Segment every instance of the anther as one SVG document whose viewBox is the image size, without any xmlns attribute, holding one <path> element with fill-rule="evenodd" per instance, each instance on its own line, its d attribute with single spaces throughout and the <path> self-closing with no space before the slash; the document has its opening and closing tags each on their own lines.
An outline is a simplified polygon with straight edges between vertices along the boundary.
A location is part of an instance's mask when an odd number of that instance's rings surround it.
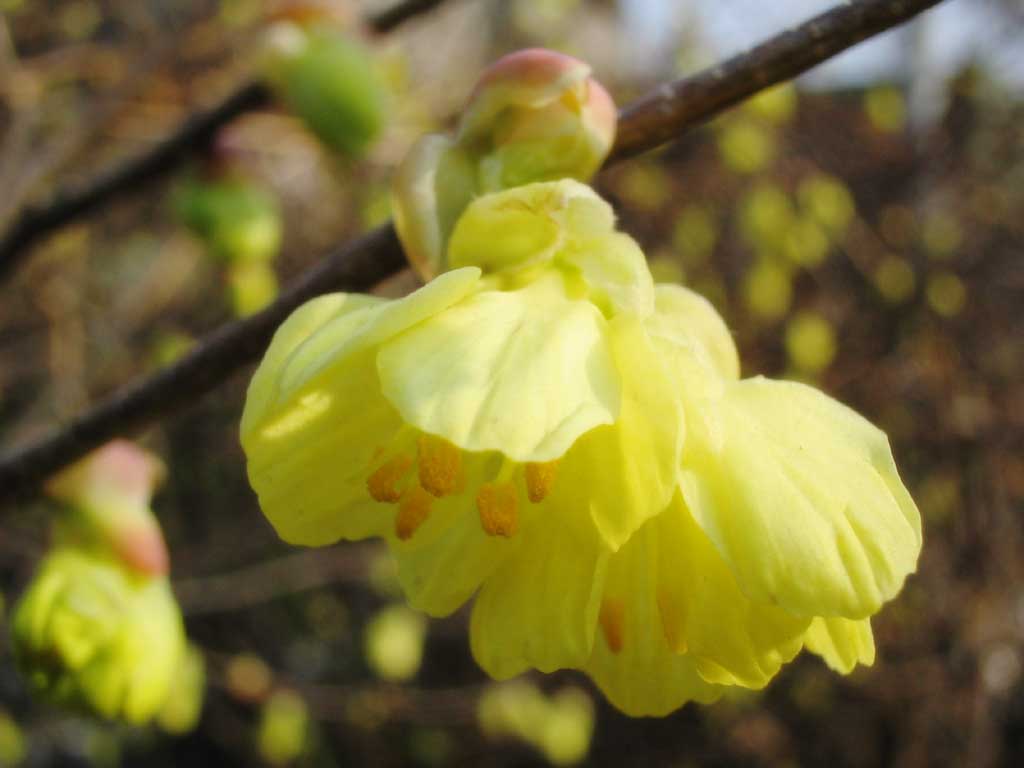
<svg viewBox="0 0 1024 768">
<path fill-rule="evenodd" d="M 610 598 L 605 598 L 602 602 L 599 615 L 599 623 L 606 643 L 611 653 L 616 654 L 620 653 L 624 644 L 624 633 L 625 607 L 622 600 Z"/>
<path fill-rule="evenodd" d="M 548 495 L 555 480 L 559 463 L 557 459 L 552 461 L 540 463 L 526 463 L 524 472 L 528 495 L 530 503 L 539 503 Z"/>
<path fill-rule="evenodd" d="M 515 486 L 507 481 L 501 483 L 487 483 L 482 485 L 476 497 L 476 502 L 483 530 L 490 536 L 512 537 L 518 530 L 517 501 Z"/>
<path fill-rule="evenodd" d="M 450 442 L 442 438 L 429 435 L 420 435 L 417 442 L 418 452 L 418 471 L 420 485 L 432 495 L 439 498 L 454 493 L 458 490 L 461 468 L 461 458 L 459 449 Z"/>
<path fill-rule="evenodd" d="M 412 466 L 412 457 L 404 455 L 399 455 L 387 461 L 368 476 L 366 484 L 369 495 L 378 502 L 395 503 L 401 499 L 403 492 L 396 486 Z"/>
<path fill-rule="evenodd" d="M 412 537 L 416 531 L 429 517 L 433 497 L 419 485 L 413 485 L 402 494 L 395 520 L 395 533 L 399 539 L 405 541 Z"/>
</svg>

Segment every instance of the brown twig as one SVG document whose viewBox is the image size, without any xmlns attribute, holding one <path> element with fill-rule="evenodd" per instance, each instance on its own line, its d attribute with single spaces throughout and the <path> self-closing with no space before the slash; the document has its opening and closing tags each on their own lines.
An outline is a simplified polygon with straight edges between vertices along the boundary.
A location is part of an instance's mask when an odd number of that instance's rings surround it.
<svg viewBox="0 0 1024 768">
<path fill-rule="evenodd" d="M 363 291 L 402 268 L 405 262 L 393 228 L 388 224 L 325 256 L 262 313 L 223 326 L 175 364 L 118 392 L 68 424 L 37 441 L 0 457 L 0 503 L 33 490 L 46 476 L 116 436 L 128 434 L 211 391 L 241 367 L 258 359 L 279 323 L 303 301 L 329 290 Z M 662 87 L 622 111 L 619 138 L 609 163 L 649 150 L 714 116 L 743 97 L 803 71 L 866 38 L 902 22 L 941 0 L 865 0 L 833 9 L 713 69 Z"/>
<path fill-rule="evenodd" d="M 241 115 L 268 106 L 272 97 L 270 89 L 257 79 L 241 84 L 218 104 L 207 111 L 194 114 L 170 135 L 143 153 L 97 176 L 81 186 L 60 191 L 48 202 L 24 207 L 0 239 L 0 283 L 26 258 L 30 246 L 49 233 L 90 212 L 113 197 L 167 173 L 209 145 L 220 129 Z M 387 10 L 369 18 L 366 23 L 373 32 L 384 35 L 414 17 L 438 6 L 446 0 L 404 0 Z"/>
<path fill-rule="evenodd" d="M 284 596 L 332 584 L 365 581 L 369 570 L 369 560 L 373 550 L 366 547 L 352 546 L 350 542 L 342 549 L 334 548 L 305 549 L 271 560 L 258 563 L 229 573 L 174 581 L 174 591 L 184 614 L 190 616 L 219 612 L 240 610 Z"/>
<path fill-rule="evenodd" d="M 777 35 L 748 52 L 733 57 L 719 65 L 687 78 L 663 85 L 624 109 L 620 116 L 620 129 L 610 162 L 628 158 L 674 138 L 683 130 L 694 126 L 763 89 L 792 78 L 864 40 L 899 25 L 925 10 L 938 4 L 942 0 L 865 0 L 854 2 L 847 2 Z"/>
</svg>

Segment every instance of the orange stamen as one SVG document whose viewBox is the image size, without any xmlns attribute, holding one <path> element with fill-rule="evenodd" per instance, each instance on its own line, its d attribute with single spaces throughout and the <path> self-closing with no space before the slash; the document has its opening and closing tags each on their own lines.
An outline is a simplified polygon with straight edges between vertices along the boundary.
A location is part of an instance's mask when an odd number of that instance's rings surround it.
<svg viewBox="0 0 1024 768">
<path fill-rule="evenodd" d="M 390 459 L 369 475 L 366 484 L 370 497 L 379 502 L 396 503 L 402 498 L 402 491 L 397 487 L 399 482 L 412 466 L 412 458 L 405 455 L 400 455 Z"/>
<path fill-rule="evenodd" d="M 395 521 L 395 533 L 399 539 L 405 541 L 412 537 L 416 531 L 429 517 L 433 496 L 418 485 L 415 485 L 406 490 L 402 495 Z"/>
<path fill-rule="evenodd" d="M 548 495 L 555 480 L 559 463 L 557 459 L 552 461 L 540 463 L 526 463 L 524 472 L 530 503 L 539 503 Z"/>
<path fill-rule="evenodd" d="M 518 530 L 517 502 L 515 486 L 509 482 L 501 483 L 487 483 L 481 486 L 476 498 L 476 503 L 483 529 L 488 535 L 493 536 L 512 537 Z"/>
<path fill-rule="evenodd" d="M 419 467 L 419 481 L 421 486 L 432 495 L 439 498 L 457 492 L 461 471 L 461 458 L 459 449 L 453 444 L 445 439 L 429 435 L 421 435 L 417 440 Z"/>
</svg>

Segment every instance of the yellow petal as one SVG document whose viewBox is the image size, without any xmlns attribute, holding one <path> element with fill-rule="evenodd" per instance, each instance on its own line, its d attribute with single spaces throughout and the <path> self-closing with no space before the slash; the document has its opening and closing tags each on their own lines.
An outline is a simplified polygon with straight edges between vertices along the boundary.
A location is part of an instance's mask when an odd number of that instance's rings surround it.
<svg viewBox="0 0 1024 768">
<path fill-rule="evenodd" d="M 653 523 L 649 523 L 609 560 L 600 612 L 600 630 L 594 640 L 592 654 L 584 668 L 613 705 L 631 716 L 663 716 L 692 700 L 707 704 L 719 697 L 722 688 L 705 682 L 698 673 L 695 660 L 687 654 L 674 652 L 662 620 L 658 597 L 660 545 L 654 530 Z"/>
<path fill-rule="evenodd" d="M 278 399 L 285 399 L 298 389 L 307 386 L 323 371 L 344 366 L 348 358 L 363 350 L 376 346 L 415 325 L 442 312 L 478 289 L 480 271 L 472 266 L 443 274 L 400 300 L 367 302 L 367 297 L 360 297 L 357 303 L 353 295 L 345 295 L 345 305 L 312 334 L 298 345 L 280 368 Z M 352 304 L 363 305 L 354 311 L 347 308 Z"/>
<path fill-rule="evenodd" d="M 317 297 L 299 307 L 276 331 L 272 341 L 249 385 L 241 425 L 241 432 L 243 437 L 258 427 L 274 404 L 278 392 L 281 375 L 290 355 L 305 341 L 330 320 L 340 315 L 352 313 L 383 303 L 383 299 L 357 294 L 339 294 Z"/>
<path fill-rule="evenodd" d="M 642 251 L 632 238 L 614 230 L 615 218 L 611 206 L 587 186 L 571 179 L 533 183 L 482 196 L 472 202 L 457 222 L 449 244 L 448 261 L 451 266 L 476 265 L 487 271 L 521 269 L 549 263 L 581 283 L 583 292 L 607 314 L 626 311 L 643 316 L 651 313 L 654 307 L 653 282 Z"/>
<path fill-rule="evenodd" d="M 433 134 L 424 136 L 415 143 L 396 170 L 392 184 L 391 197 L 396 229 L 411 264 L 424 279 L 431 279 L 443 270 L 447 239 L 459 215 L 475 194 L 475 170 L 465 153 L 450 139 L 441 135 Z"/>
<path fill-rule="evenodd" d="M 664 623 L 673 647 L 693 657 L 699 674 L 708 682 L 762 689 L 783 666 L 798 653 L 810 620 L 793 616 L 775 606 L 755 603 L 742 594 L 730 569 L 677 496 L 669 508 L 638 534 L 654 537 L 658 547 L 658 594 Z"/>
<path fill-rule="evenodd" d="M 373 501 L 366 485 L 381 450 L 386 450 L 402 425 L 400 418 L 380 394 L 374 355 L 371 349 L 348 359 L 345 365 L 332 367 L 314 386 L 298 391 L 287 401 L 290 406 L 260 427 L 242 436 L 248 460 L 248 474 L 263 511 L 281 538 L 290 543 L 311 546 L 327 545 L 341 538 L 353 540 L 384 534 L 392 528 L 393 506 Z"/>
<path fill-rule="evenodd" d="M 556 484 L 574 487 L 580 501 L 587 504 L 592 518 L 607 545 L 613 550 L 619 549 L 645 521 L 665 508 L 675 492 L 678 467 L 684 432 L 683 412 L 678 394 L 678 384 L 671 379 L 639 320 L 628 316 L 618 316 L 609 323 L 611 344 L 615 365 L 622 374 L 622 398 L 619 418 L 614 424 L 597 427 L 580 438 L 559 465 Z"/>
<path fill-rule="evenodd" d="M 545 461 L 560 457 L 580 435 L 598 425 L 612 423 L 617 416 L 620 396 L 618 378 L 605 337 L 605 319 L 587 302 L 569 300 L 550 289 L 547 281 L 538 281 L 516 292 L 481 291 L 382 345 L 377 361 L 383 393 L 408 423 L 429 434 L 440 436 L 469 452 L 498 451 L 516 461 Z"/>
<path fill-rule="evenodd" d="M 493 678 L 506 679 L 532 667 L 548 672 L 561 668 L 582 665 L 590 657 L 608 553 L 583 510 L 574 504 L 571 492 L 559 492 L 557 484 L 554 493 L 540 504 L 532 507 L 522 532 L 523 544 L 485 583 L 475 601 L 471 621 L 471 647 L 475 659 Z"/>
<path fill-rule="evenodd" d="M 743 592 L 756 601 L 776 604 L 795 614 L 865 618 L 898 593 L 907 575 L 914 570 L 921 545 L 920 519 L 916 507 L 899 479 L 885 434 L 851 410 L 806 385 L 757 378 L 729 384 L 716 407 L 720 434 L 711 437 L 691 428 L 684 450 L 681 489 L 695 518 L 731 567 Z"/>
<path fill-rule="evenodd" d="M 873 635 L 869 619 L 857 620 L 817 617 L 812 621 L 805 638 L 806 647 L 814 653 L 822 657 L 830 668 L 842 674 L 849 674 L 858 663 L 870 667 L 875 661 L 875 649 Z"/>
<path fill-rule="evenodd" d="M 699 345 L 706 353 L 717 373 L 724 378 L 733 380 L 739 377 L 739 360 L 734 341 L 724 321 L 708 300 L 702 296 L 680 285 L 659 284 L 654 287 L 655 303 L 655 313 L 646 320 L 648 330 L 653 335 L 680 345 Z"/>
<path fill-rule="evenodd" d="M 637 243 L 629 235 L 610 231 L 592 236 L 580 236 L 577 232 L 559 255 L 559 263 L 577 268 L 589 289 L 590 298 L 608 314 L 626 312 L 643 317 L 651 314 L 654 310 L 654 284 L 645 256 Z M 575 204 L 574 208 L 582 208 L 582 204 Z"/>
<path fill-rule="evenodd" d="M 249 477 L 265 514 L 283 539 L 295 544 L 324 545 L 340 538 L 359 539 L 388 532 L 393 523 L 393 509 L 371 499 L 366 484 L 382 451 L 387 451 L 403 423 L 396 412 L 381 395 L 376 366 L 376 344 L 444 308 L 474 288 L 480 272 L 469 269 L 449 273 L 404 299 L 392 302 L 341 294 L 320 298 L 301 307 L 278 331 L 251 384 L 242 421 L 241 440 L 247 456 Z"/>
</svg>

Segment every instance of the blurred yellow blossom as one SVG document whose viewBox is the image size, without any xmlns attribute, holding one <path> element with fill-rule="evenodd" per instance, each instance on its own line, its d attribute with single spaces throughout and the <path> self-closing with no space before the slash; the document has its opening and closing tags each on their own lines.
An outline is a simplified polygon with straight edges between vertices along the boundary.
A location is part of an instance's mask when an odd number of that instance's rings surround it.
<svg viewBox="0 0 1024 768">
<path fill-rule="evenodd" d="M 573 765 L 582 761 L 588 753 L 594 727 L 594 705 L 587 693 L 575 688 L 563 688 L 550 697 L 529 682 L 515 681 L 490 686 L 481 696 L 477 709 L 477 718 L 484 733 L 491 737 L 512 736 L 536 747 L 552 765 Z"/>
<path fill-rule="evenodd" d="M 792 299 L 792 276 L 790 270 L 774 259 L 762 258 L 744 275 L 743 296 L 748 309 L 755 315 L 770 320 L 777 320 L 788 312 Z"/>
<path fill-rule="evenodd" d="M 415 676 L 420 667 L 426 630 L 426 622 L 422 615 L 402 605 L 393 605 L 379 612 L 369 621 L 364 630 L 364 645 L 366 658 L 373 671 L 380 677 L 387 680 L 407 680 Z"/>
<path fill-rule="evenodd" d="M 798 371 L 812 375 L 816 374 L 827 368 L 834 358 L 837 346 L 834 330 L 825 318 L 814 312 L 803 312 L 798 314 L 787 324 L 785 338 L 786 349 L 790 361 Z"/>
<path fill-rule="evenodd" d="M 12 646 L 17 664 L 34 692 L 57 704 L 136 724 L 149 721 L 165 704 L 185 661 L 186 644 L 182 619 L 167 577 L 169 562 L 163 535 L 150 508 L 151 495 L 166 471 L 161 461 L 128 441 L 112 441 L 52 478 L 46 486 L 50 495 L 67 505 L 55 523 L 55 548 L 43 559 L 12 616 Z"/>
<path fill-rule="evenodd" d="M 928 303 L 936 313 L 945 317 L 951 317 L 960 313 L 966 304 L 967 296 L 966 288 L 962 280 L 952 272 L 942 271 L 930 276 L 927 281 L 926 292 Z"/>
<path fill-rule="evenodd" d="M 117 562 L 75 549 L 58 549 L 44 560 L 30 586 L 17 605 L 12 624 L 14 657 L 33 691 L 60 705 L 82 708 L 108 718 L 122 718 L 133 725 L 145 722 L 157 714 L 166 700 L 185 648 L 182 620 L 166 577 L 149 577 L 130 570 Z"/>
<path fill-rule="evenodd" d="M 891 86 L 879 86 L 871 89 L 864 95 L 864 109 L 873 127 L 882 132 L 891 133 L 902 131 L 905 126 L 907 118 L 907 109 L 905 99 L 902 93 L 898 88 Z"/>
<path fill-rule="evenodd" d="M 895 303 L 902 303 L 911 297 L 914 291 L 916 282 L 915 274 L 912 267 L 906 259 L 896 256 L 889 256 L 882 259 L 873 273 L 873 279 L 877 289 L 888 302 Z"/>
<path fill-rule="evenodd" d="M 724 163 L 732 170 L 741 173 L 752 173 L 765 169 L 774 159 L 777 151 L 775 136 L 767 129 L 751 121 L 736 118 L 725 121 L 716 134 L 718 150 Z"/>
<path fill-rule="evenodd" d="M 257 739 L 260 754 L 271 765 L 283 765 L 293 762 L 304 752 L 308 741 L 309 727 L 308 707 L 302 697 L 293 691 L 283 689 L 274 692 L 263 705 Z"/>
</svg>

